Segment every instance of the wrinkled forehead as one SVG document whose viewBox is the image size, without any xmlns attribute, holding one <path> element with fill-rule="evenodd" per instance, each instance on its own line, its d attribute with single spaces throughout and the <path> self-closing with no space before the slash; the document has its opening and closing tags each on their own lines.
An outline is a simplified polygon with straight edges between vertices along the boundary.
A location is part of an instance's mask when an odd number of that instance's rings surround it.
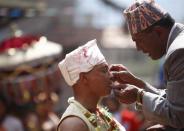
<svg viewBox="0 0 184 131">
<path fill-rule="evenodd" d="M 89 72 L 94 71 L 96 71 L 100 69 L 104 69 L 102 68 L 106 69 L 105 68 L 109 69 L 109 66 L 107 62 L 104 62 L 100 64 L 94 66 L 92 70 Z"/>
<path fill-rule="evenodd" d="M 107 62 L 103 62 L 103 63 L 96 65 L 95 65 L 93 69 L 96 68 L 94 69 L 105 68 L 109 68 L 109 66 Z"/>
<path fill-rule="evenodd" d="M 95 66 L 99 67 L 109 67 L 108 63 L 107 62 L 104 62 Z"/>
</svg>

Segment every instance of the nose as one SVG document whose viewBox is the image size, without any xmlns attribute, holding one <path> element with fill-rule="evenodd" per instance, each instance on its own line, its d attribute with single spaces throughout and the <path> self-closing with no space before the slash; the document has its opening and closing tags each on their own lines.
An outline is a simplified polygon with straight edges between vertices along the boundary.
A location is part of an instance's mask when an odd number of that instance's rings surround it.
<svg viewBox="0 0 184 131">
<path fill-rule="evenodd" d="M 114 81 L 114 77 L 112 72 L 110 70 L 109 72 L 109 76 L 111 81 Z"/>
</svg>

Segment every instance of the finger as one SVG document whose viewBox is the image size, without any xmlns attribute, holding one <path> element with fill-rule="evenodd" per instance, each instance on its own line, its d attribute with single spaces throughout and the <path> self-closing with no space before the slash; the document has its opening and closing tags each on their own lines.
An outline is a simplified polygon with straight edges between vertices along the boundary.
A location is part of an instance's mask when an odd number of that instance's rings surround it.
<svg viewBox="0 0 184 131">
<path fill-rule="evenodd" d="M 110 66 L 110 71 L 116 71 L 127 70 L 127 68 L 121 64 L 113 64 L 111 65 Z"/>
<path fill-rule="evenodd" d="M 116 71 L 112 71 L 111 73 L 113 77 L 113 80 L 117 80 L 117 81 L 121 80 L 122 81 L 126 81 L 127 79 L 128 77 L 129 79 L 129 72 L 125 71 L 118 71 L 120 72 Z"/>
<path fill-rule="evenodd" d="M 126 70 L 127 68 L 125 66 L 118 64 L 114 65 L 111 65 L 110 68 L 110 72 L 111 70 L 114 71 L 112 70 L 117 71 Z"/>
<path fill-rule="evenodd" d="M 119 96 L 120 98 L 122 94 L 121 93 L 122 91 L 121 90 L 113 89 L 114 95 L 114 96 L 119 98 Z"/>
<path fill-rule="evenodd" d="M 111 77 L 110 78 L 111 81 L 115 82 L 116 80 L 116 79 L 113 74 L 113 72 L 110 72 Z"/>
<path fill-rule="evenodd" d="M 128 73 L 128 71 L 111 71 L 112 75 L 114 76 L 127 75 Z"/>
<path fill-rule="evenodd" d="M 125 89 L 128 85 L 126 84 L 117 84 L 119 85 L 114 85 L 112 89 L 119 90 Z"/>
</svg>

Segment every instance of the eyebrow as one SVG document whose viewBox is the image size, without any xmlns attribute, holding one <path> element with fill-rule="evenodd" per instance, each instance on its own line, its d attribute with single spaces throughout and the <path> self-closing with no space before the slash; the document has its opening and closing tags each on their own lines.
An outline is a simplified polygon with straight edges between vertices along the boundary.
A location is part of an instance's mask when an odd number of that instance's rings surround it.
<svg viewBox="0 0 184 131">
<path fill-rule="evenodd" d="M 104 65 L 100 68 L 104 68 L 109 69 L 109 66 L 108 65 Z"/>
<path fill-rule="evenodd" d="M 109 68 L 109 66 L 107 65 L 104 65 L 96 67 L 100 69 L 105 68 Z"/>
</svg>

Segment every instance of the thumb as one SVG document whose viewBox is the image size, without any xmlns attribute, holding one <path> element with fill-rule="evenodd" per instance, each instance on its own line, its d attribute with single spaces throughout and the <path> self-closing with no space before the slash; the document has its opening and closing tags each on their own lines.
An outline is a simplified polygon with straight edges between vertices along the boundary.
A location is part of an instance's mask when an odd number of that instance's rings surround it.
<svg viewBox="0 0 184 131">
<path fill-rule="evenodd" d="M 128 75 L 128 72 L 126 71 L 113 71 L 111 72 L 113 76 L 113 77 L 118 79 L 122 79 L 126 78 L 126 75 Z"/>
<path fill-rule="evenodd" d="M 125 89 L 127 86 L 127 84 L 117 84 L 119 85 L 115 85 L 114 84 L 113 89 L 118 90 Z"/>
<path fill-rule="evenodd" d="M 128 72 L 126 71 L 117 71 L 119 72 L 115 71 L 117 72 L 114 71 L 112 73 L 111 71 L 112 77 L 113 79 L 111 80 L 115 81 L 120 82 L 118 83 L 124 84 L 128 83 L 129 79 Z"/>
<path fill-rule="evenodd" d="M 127 70 L 127 68 L 121 64 L 113 64 L 111 65 L 110 66 L 110 71 L 118 71 Z"/>
</svg>

